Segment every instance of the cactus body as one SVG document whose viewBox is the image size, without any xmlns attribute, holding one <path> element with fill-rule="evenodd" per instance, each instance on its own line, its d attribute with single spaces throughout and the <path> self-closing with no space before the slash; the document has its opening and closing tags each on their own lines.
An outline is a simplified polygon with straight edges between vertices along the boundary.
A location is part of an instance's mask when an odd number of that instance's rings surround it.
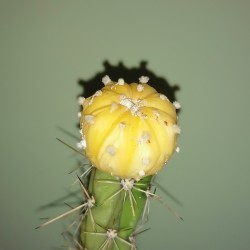
<svg viewBox="0 0 250 250">
<path fill-rule="evenodd" d="M 138 233 L 138 228 L 146 222 L 149 210 L 148 199 L 151 197 L 160 198 L 150 191 L 152 178 L 164 165 L 170 158 L 175 150 L 179 151 L 176 147 L 176 138 L 180 130 L 176 123 L 177 119 L 176 111 L 180 106 L 178 102 L 171 103 L 166 96 L 159 93 L 147 84 L 148 77 L 141 77 L 139 84 L 135 83 L 129 84 L 125 83 L 123 79 L 119 79 L 118 82 L 113 82 L 106 76 L 102 79 L 105 86 L 87 99 L 80 97 L 79 101 L 83 108 L 80 114 L 80 120 L 82 140 L 78 143 L 78 147 L 84 150 L 87 157 L 91 164 L 91 168 L 84 173 L 92 172 L 88 177 L 83 174 L 78 179 L 85 199 L 82 204 L 61 215 L 44 223 L 39 227 L 47 225 L 76 211 L 80 211 L 80 220 L 74 233 L 69 233 L 74 249 L 84 250 L 136 250 L 135 237 Z"/>
<path fill-rule="evenodd" d="M 176 148 L 176 136 L 181 132 L 176 123 L 176 111 L 178 103 L 173 104 L 163 95 L 147 84 L 148 77 L 140 77 L 140 83 L 126 84 L 122 78 L 113 83 L 107 76 L 102 79 L 105 86 L 91 97 L 79 99 L 83 107 L 80 120 L 82 140 L 79 144 L 84 150 L 94 169 L 91 174 L 88 188 L 89 204 L 84 221 L 81 227 L 80 237 L 85 249 L 92 250 L 98 249 L 109 250 L 118 249 L 123 250 L 136 249 L 133 237 L 139 224 L 144 222 L 147 216 L 147 199 L 155 194 L 150 193 L 151 177 L 158 172 L 170 158 Z"/>
<path fill-rule="evenodd" d="M 145 76 L 140 84 L 135 83 L 129 84 L 124 83 L 121 79 L 118 83 L 112 82 L 109 78 L 104 79 L 106 86 L 84 101 L 83 106 L 81 121 L 82 144 L 84 145 L 87 156 L 94 166 L 99 169 L 105 171 L 122 178 L 132 178 L 138 180 L 143 177 L 157 173 L 169 159 L 173 153 L 176 147 L 176 135 L 180 132 L 176 122 L 176 108 L 164 95 L 160 94 L 153 88 L 146 84 Z"/>
</svg>

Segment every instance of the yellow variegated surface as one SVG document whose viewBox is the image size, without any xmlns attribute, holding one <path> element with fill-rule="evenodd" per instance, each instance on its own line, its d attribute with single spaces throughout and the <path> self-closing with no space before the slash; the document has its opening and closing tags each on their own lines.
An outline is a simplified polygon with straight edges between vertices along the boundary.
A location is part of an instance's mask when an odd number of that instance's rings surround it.
<svg viewBox="0 0 250 250">
<path fill-rule="evenodd" d="M 86 99 L 82 98 L 80 103 L 84 106 L 81 115 L 81 129 L 82 139 L 81 144 L 85 149 L 86 155 L 94 166 L 99 169 L 110 173 L 115 176 L 123 178 L 133 178 L 137 180 L 145 176 L 155 174 L 161 169 L 171 156 L 176 148 L 176 138 L 180 130 L 176 123 L 176 109 L 178 105 L 173 105 L 168 99 L 146 83 L 148 79 L 145 77 L 140 78 L 140 83 L 135 83 L 127 84 L 121 79 L 117 82 L 113 82 L 107 77 L 104 81 L 105 85 L 102 89 L 98 91 L 92 96 Z"/>
</svg>

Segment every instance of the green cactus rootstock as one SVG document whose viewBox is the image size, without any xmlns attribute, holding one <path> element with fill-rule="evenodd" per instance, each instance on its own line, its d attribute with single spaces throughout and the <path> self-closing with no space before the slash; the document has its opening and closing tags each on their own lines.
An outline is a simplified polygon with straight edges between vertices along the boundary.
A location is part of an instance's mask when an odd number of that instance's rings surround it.
<svg viewBox="0 0 250 250">
<path fill-rule="evenodd" d="M 135 231 L 139 224 L 143 222 L 147 217 L 145 204 L 148 197 L 147 193 L 150 188 L 151 178 L 150 176 L 144 178 L 137 182 L 132 179 L 123 179 L 117 178 L 107 173 L 93 168 L 90 179 L 88 191 L 93 197 L 95 202 L 91 208 L 89 208 L 80 231 L 80 237 L 82 242 L 86 249 L 118 249 L 123 250 L 136 249 L 134 244 L 133 237 Z"/>
</svg>

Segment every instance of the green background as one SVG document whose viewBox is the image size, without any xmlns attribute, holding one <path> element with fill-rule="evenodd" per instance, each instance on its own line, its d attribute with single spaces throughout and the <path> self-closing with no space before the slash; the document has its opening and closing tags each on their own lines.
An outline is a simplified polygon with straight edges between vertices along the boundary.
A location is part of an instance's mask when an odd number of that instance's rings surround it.
<svg viewBox="0 0 250 250">
<path fill-rule="evenodd" d="M 0 0 L 0 110 L 1 114 L 0 131 L 0 189 L 1 193 L 0 208 L 0 249 L 7 250 L 28 249 L 45 250 L 62 245 L 63 241 L 61 236 L 62 222 L 55 223 L 45 228 L 34 230 L 41 222 L 39 218 L 58 214 L 69 209 L 61 203 L 69 199 L 65 197 L 76 176 L 66 174 L 74 167 L 76 159 L 72 151 L 56 141 L 56 136 L 75 146 L 75 140 L 60 130 L 58 126 L 78 136 L 76 125 L 79 108 L 76 97 L 82 90 L 77 83 L 79 79 L 89 79 L 104 69 L 103 63 L 106 59 L 114 66 L 121 60 L 127 67 L 137 67 L 142 60 L 148 61 L 148 68 L 157 75 L 166 78 L 170 84 L 181 86 L 176 97 L 183 107 L 179 118 L 182 131 L 179 141 L 181 152 L 175 155 L 166 168 L 159 173 L 157 181 L 168 193 L 157 190 L 166 202 L 184 217 L 184 222 L 179 221 L 161 205 L 157 201 L 151 200 L 151 214 L 148 226 L 152 229 L 138 237 L 138 249 L 177 250 L 250 250 L 250 195 L 249 138 L 250 116 L 249 112 L 250 72 L 250 2 L 246 0 L 225 0 L 197 1 L 193 0 L 161 1 L 125 1 L 9 0 Z M 38 208 L 49 203 L 61 197 L 59 205 L 40 210 Z"/>
</svg>

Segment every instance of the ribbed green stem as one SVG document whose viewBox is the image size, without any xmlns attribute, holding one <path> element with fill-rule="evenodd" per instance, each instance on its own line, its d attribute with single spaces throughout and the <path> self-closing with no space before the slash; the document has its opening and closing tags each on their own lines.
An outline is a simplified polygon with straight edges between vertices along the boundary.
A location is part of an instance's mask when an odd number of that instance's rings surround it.
<svg viewBox="0 0 250 250">
<path fill-rule="evenodd" d="M 100 170 L 94 169 L 91 174 L 88 190 L 95 200 L 95 205 L 91 208 L 89 208 L 85 219 L 81 229 L 81 239 L 86 249 L 91 250 L 103 249 L 108 250 L 126 250 L 133 249 L 129 238 L 134 232 L 143 212 L 147 197 L 145 191 L 149 189 L 151 180 L 151 177 L 146 177 L 137 182 L 135 182 L 131 190 L 124 190 L 120 179 Z M 108 230 L 113 232 L 117 232 L 117 237 L 112 238 L 108 238 L 107 234 Z"/>
</svg>

